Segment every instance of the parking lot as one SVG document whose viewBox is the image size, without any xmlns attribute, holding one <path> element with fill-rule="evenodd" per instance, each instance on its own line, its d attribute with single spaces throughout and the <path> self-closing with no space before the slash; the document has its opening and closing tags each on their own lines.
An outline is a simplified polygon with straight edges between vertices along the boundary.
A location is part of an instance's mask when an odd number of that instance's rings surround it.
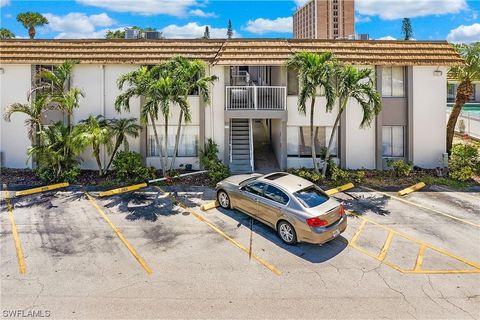
<svg viewBox="0 0 480 320">
<path fill-rule="evenodd" d="M 51 318 L 107 319 L 192 318 L 330 318 L 353 319 L 367 318 L 438 319 L 480 319 L 480 194 L 462 193 L 429 187 L 401 198 L 394 193 L 383 193 L 358 187 L 333 196 L 343 202 L 349 213 L 349 226 L 342 236 L 322 246 L 303 244 L 292 246 L 284 245 L 274 231 L 236 211 L 215 208 L 207 211 L 200 210 L 200 206 L 214 199 L 215 191 L 197 187 L 149 187 L 138 191 L 102 198 L 93 190 L 86 191 L 77 187 L 2 200 L 0 217 L 1 291 L 2 318 L 14 318 L 7 313 L 13 310 L 48 311 Z"/>
</svg>

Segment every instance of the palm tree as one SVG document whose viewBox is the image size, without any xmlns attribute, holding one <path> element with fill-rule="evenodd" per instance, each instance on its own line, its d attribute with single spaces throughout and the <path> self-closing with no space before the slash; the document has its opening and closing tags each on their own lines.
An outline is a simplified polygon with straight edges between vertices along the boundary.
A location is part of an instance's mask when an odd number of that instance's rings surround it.
<svg viewBox="0 0 480 320">
<path fill-rule="evenodd" d="M 310 121 L 311 147 L 313 166 L 315 172 L 319 172 L 316 160 L 315 135 L 314 124 L 314 113 L 317 90 L 324 88 L 326 100 L 326 109 L 328 113 L 332 110 L 335 100 L 335 93 L 332 86 L 332 78 L 334 75 L 334 58 L 332 52 L 327 52 L 319 54 L 308 52 L 299 52 L 287 61 L 286 67 L 295 70 L 299 73 L 299 77 L 302 86 L 300 91 L 298 103 L 298 111 L 302 114 L 306 115 L 306 105 L 309 98 L 311 102 L 310 107 Z"/>
<path fill-rule="evenodd" d="M 113 119 L 109 121 L 109 126 L 112 134 L 115 138 L 115 144 L 109 161 L 105 171 L 108 171 L 115 156 L 122 143 L 126 152 L 129 148 L 128 137 L 137 138 L 142 127 L 136 123 L 138 119 L 134 118 L 123 118 L 121 119 Z"/>
<path fill-rule="evenodd" d="M 49 23 L 47 19 L 44 16 L 37 12 L 25 12 L 17 15 L 17 21 L 21 23 L 28 31 L 30 39 L 34 39 L 35 37 L 36 32 L 35 27 L 40 26 L 42 26 Z"/>
<path fill-rule="evenodd" d="M 37 145 L 39 141 L 38 136 L 42 131 L 45 111 L 49 110 L 49 98 L 44 95 L 39 95 L 30 103 L 14 103 L 8 106 L 7 107 L 4 114 L 4 121 L 11 122 L 11 116 L 15 113 L 23 113 L 28 117 L 25 121 L 25 123 L 28 128 L 28 138 L 32 141 L 32 145 Z"/>
<path fill-rule="evenodd" d="M 64 91 L 69 89 L 69 84 L 75 65 L 80 62 L 73 60 L 67 60 L 60 65 L 54 67 L 53 70 L 43 69 L 35 76 L 35 80 L 39 80 L 40 83 L 34 87 L 33 92 L 38 91 L 47 92 L 55 95 L 58 94 L 62 94 Z"/>
<path fill-rule="evenodd" d="M 210 104 L 210 98 L 211 94 L 210 89 L 211 84 L 219 78 L 215 76 L 206 76 L 206 63 L 197 59 L 191 61 L 181 56 L 177 56 L 171 61 L 172 73 L 175 77 L 175 81 L 183 83 L 180 87 L 184 87 L 187 91 L 182 95 L 187 96 L 193 91 L 197 90 L 201 98 L 206 104 Z M 190 106 L 187 99 L 185 104 L 180 106 L 179 120 L 178 120 L 173 157 L 171 163 L 170 170 L 173 170 L 179 145 L 182 122 L 188 123 L 191 121 Z"/>
<path fill-rule="evenodd" d="M 38 159 L 40 167 L 53 169 L 56 179 L 62 176 L 64 172 L 71 169 L 78 164 L 78 160 L 76 158 L 85 148 L 85 144 L 77 137 L 79 135 L 71 134 L 68 128 L 61 122 L 56 122 L 56 123 L 47 127 L 39 133 L 42 143 L 41 145 L 33 146 L 27 150 L 30 157 L 34 156 Z"/>
<path fill-rule="evenodd" d="M 475 81 L 480 80 L 480 44 L 479 42 L 469 45 L 455 45 L 456 49 L 465 61 L 464 65 L 452 67 L 449 72 L 454 78 L 460 82 L 457 89 L 455 103 L 451 111 L 447 124 L 447 136 L 446 149 L 449 154 L 452 147 L 455 127 L 457 120 L 465 103 L 468 102 L 473 92 L 473 87 L 472 82 Z"/>
<path fill-rule="evenodd" d="M 140 123 L 146 125 L 150 123 L 153 129 L 156 145 L 159 147 L 160 157 L 163 157 L 163 152 L 156 126 L 156 120 L 158 120 L 158 103 L 153 103 L 155 102 L 149 95 L 149 89 L 154 79 L 151 71 L 148 67 L 144 66 L 137 70 L 124 74 L 117 79 L 117 85 L 119 90 L 123 90 L 124 85 L 128 83 L 128 88 L 115 99 L 115 108 L 117 112 L 125 111 L 130 113 L 130 99 L 136 97 L 145 97 L 145 101 L 150 103 L 145 103 L 141 106 L 140 115 Z M 161 161 L 162 169 L 165 173 L 166 168 Z"/>
<path fill-rule="evenodd" d="M 8 39 L 15 38 L 15 34 L 13 33 L 8 29 L 4 28 L 0 28 L 0 39 Z"/>
<path fill-rule="evenodd" d="M 75 109 L 79 107 L 79 103 L 80 97 L 84 97 L 84 93 L 80 89 L 76 88 L 73 88 L 65 92 L 57 95 L 55 95 L 51 98 L 52 102 L 57 103 L 56 108 L 63 111 L 67 114 L 67 126 L 71 132 L 72 131 L 73 125 L 73 113 Z"/>
<path fill-rule="evenodd" d="M 160 65 L 152 68 L 152 72 L 159 75 L 152 84 L 148 90 L 148 94 L 145 100 L 145 105 L 147 109 L 157 110 L 157 117 L 159 111 L 162 116 L 164 121 L 164 139 L 162 167 L 164 176 L 166 175 L 168 166 L 168 130 L 170 114 L 170 105 L 178 105 L 185 114 L 185 117 L 190 120 L 189 106 L 187 101 L 189 88 L 188 83 L 181 81 L 175 81 L 172 71 L 165 65 Z"/>
<path fill-rule="evenodd" d="M 101 146 L 105 145 L 109 153 L 112 147 L 111 138 L 112 138 L 112 134 L 108 125 L 107 121 L 105 121 L 101 115 L 96 116 L 90 115 L 86 120 L 82 120 L 75 128 L 75 130 L 83 144 L 87 145 L 91 145 L 93 150 L 92 154 L 96 160 L 99 171 L 99 175 L 102 176 L 104 172 L 100 157 Z"/>
<path fill-rule="evenodd" d="M 326 151 L 325 162 L 322 171 L 322 176 L 325 177 L 336 128 L 340 121 L 342 113 L 344 112 L 350 99 L 354 100 L 361 106 L 363 113 L 363 117 L 360 126 L 362 128 L 369 126 L 375 117 L 381 110 L 381 100 L 380 96 L 376 90 L 375 82 L 372 78 L 372 69 L 366 69 L 360 70 L 350 65 L 338 66 L 334 82 L 334 86 L 339 102 L 339 111 L 336 118 Z"/>
</svg>

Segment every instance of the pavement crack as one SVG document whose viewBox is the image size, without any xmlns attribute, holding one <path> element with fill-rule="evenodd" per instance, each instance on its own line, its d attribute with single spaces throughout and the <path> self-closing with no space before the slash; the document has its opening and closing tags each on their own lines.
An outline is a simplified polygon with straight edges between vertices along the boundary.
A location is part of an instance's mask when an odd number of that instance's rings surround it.
<svg viewBox="0 0 480 320">
<path fill-rule="evenodd" d="M 378 270 L 375 270 L 375 271 L 385 284 L 391 291 L 395 292 L 403 297 L 404 300 L 416 313 L 417 311 L 415 307 L 406 297 L 404 293 L 392 287 L 387 281 L 383 275 L 382 276 Z M 416 318 L 414 315 L 407 311 L 407 313 L 416 319 Z"/>
</svg>

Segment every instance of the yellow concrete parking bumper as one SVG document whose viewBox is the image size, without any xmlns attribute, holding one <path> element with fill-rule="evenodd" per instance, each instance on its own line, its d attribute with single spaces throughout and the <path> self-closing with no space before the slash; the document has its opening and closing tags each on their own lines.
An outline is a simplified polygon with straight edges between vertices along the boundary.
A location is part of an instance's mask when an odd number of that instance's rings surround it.
<svg viewBox="0 0 480 320">
<path fill-rule="evenodd" d="M 421 189 L 425 187 L 426 186 L 425 183 L 421 182 L 414 185 L 399 191 L 398 194 L 400 196 L 404 196 L 408 194 Z"/>
<path fill-rule="evenodd" d="M 60 183 L 46 186 L 29 189 L 15 192 L 15 196 L 23 196 L 38 193 L 48 191 L 65 187 L 69 187 L 69 183 L 65 182 L 66 183 Z"/>
<path fill-rule="evenodd" d="M 326 191 L 327 195 L 332 196 L 334 194 L 348 190 L 355 187 L 353 183 L 349 183 L 347 184 L 346 184 L 336 188 L 330 189 Z"/>
<path fill-rule="evenodd" d="M 130 186 L 114 189 L 102 192 L 99 193 L 99 196 L 102 197 L 115 195 L 127 192 L 138 190 L 142 188 L 147 187 L 147 184 L 145 183 L 140 183 L 142 184 L 138 184 Z"/>
<path fill-rule="evenodd" d="M 200 207 L 201 209 L 201 210 L 205 211 L 215 208 L 219 206 L 219 202 L 217 201 L 214 201 L 204 204 Z"/>
</svg>

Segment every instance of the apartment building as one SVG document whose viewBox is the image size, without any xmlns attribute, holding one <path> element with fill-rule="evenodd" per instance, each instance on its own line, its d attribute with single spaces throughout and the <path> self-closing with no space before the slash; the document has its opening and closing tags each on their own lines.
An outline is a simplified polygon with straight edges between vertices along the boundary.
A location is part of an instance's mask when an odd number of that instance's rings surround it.
<svg viewBox="0 0 480 320">
<path fill-rule="evenodd" d="M 329 39 L 346 38 L 355 34 L 355 13 L 354 0 L 311 0 L 297 10 L 293 15 L 293 37 L 297 39 Z"/>
<path fill-rule="evenodd" d="M 339 127 L 333 128 L 337 108 L 330 113 L 325 112 L 325 99 L 320 92 L 316 100 L 316 115 L 314 121 L 317 150 L 325 146 L 331 133 L 335 133 L 334 153 L 338 164 L 343 168 L 358 169 L 383 169 L 386 159 L 405 159 L 420 167 L 433 168 L 440 165 L 445 152 L 445 127 L 447 71 L 449 66 L 461 64 L 462 60 L 447 42 L 353 41 L 274 39 L 191 40 L 14 40 L 0 41 L 1 129 L 1 142 L 2 166 L 17 168 L 32 167 L 27 161 L 26 150 L 31 144 L 27 136 L 24 116 L 15 113 L 10 123 L 3 120 L 4 109 L 9 103 L 20 102 L 25 103 L 37 68 L 59 64 L 69 58 L 81 62 L 74 68 L 71 86 L 81 88 L 85 94 L 74 114 L 75 123 L 93 114 L 108 118 L 125 117 L 138 117 L 142 99 L 132 99 L 130 113 L 116 113 L 113 102 L 120 92 L 115 83 L 119 76 L 142 66 L 163 62 L 176 55 L 203 60 L 208 63 L 208 73 L 217 76 L 219 80 L 212 86 L 212 103 L 207 105 L 196 95 L 189 96 L 192 112 L 192 121 L 185 126 L 181 134 L 181 145 L 178 151 L 175 166 L 180 167 L 190 164 L 199 169 L 199 152 L 206 140 L 211 137 L 219 146 L 219 156 L 235 173 L 268 170 L 284 170 L 290 167 L 312 167 L 308 116 L 300 114 L 297 109 L 298 95 L 301 86 L 296 73 L 285 68 L 285 61 L 298 51 L 333 52 L 341 62 L 374 70 L 378 92 L 382 94 L 383 110 L 369 128 L 360 128 L 362 113 L 360 106 L 352 100 L 343 115 Z M 140 137 L 129 142 L 131 150 L 141 153 L 149 166 L 161 167 L 151 125 L 144 128 Z M 173 107 L 167 138 L 173 141 L 179 111 Z M 90 151 L 82 155 L 84 168 L 97 168 Z M 49 114 L 46 124 L 59 118 Z M 158 124 L 158 132 L 165 132 L 161 120 Z"/>
</svg>

